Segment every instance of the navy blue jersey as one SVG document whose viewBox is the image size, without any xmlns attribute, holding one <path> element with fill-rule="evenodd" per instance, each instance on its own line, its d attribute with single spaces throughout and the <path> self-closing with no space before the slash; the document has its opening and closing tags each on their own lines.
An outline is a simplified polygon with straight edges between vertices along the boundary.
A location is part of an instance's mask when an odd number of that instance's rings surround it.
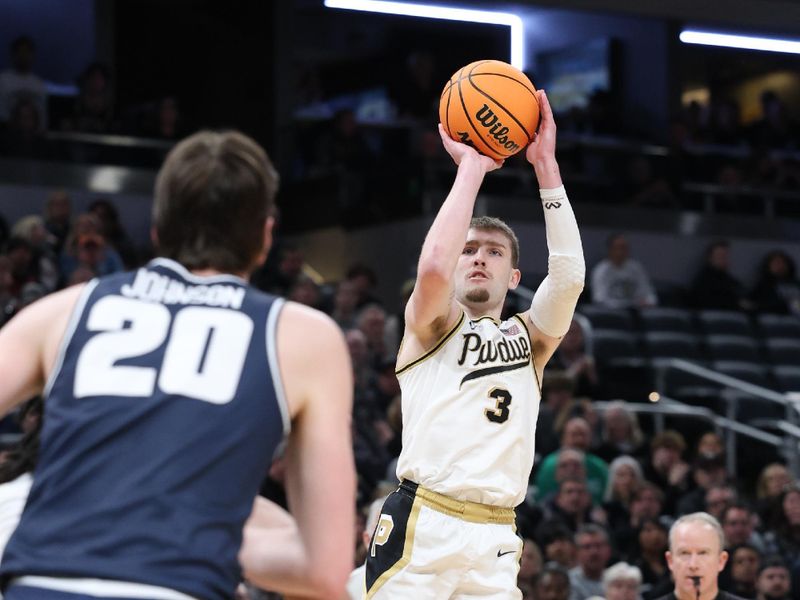
<svg viewBox="0 0 800 600">
<path fill-rule="evenodd" d="M 40 456 L 31 493 L 18 527 L 7 546 L 0 571 L 4 578 L 24 574 L 121 580 L 168 587 L 206 600 L 231 598 L 241 575 L 237 559 L 244 524 L 272 457 L 290 427 L 276 359 L 276 324 L 282 301 L 262 293 L 233 276 L 196 277 L 173 261 L 158 259 L 136 272 L 109 276 L 89 283 L 75 310 L 45 393 L 45 413 Z"/>
</svg>

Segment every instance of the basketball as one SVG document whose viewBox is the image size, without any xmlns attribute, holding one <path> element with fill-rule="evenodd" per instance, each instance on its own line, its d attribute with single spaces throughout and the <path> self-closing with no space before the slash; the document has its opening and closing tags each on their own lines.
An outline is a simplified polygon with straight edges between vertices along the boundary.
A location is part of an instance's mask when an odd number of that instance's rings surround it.
<svg viewBox="0 0 800 600">
<path fill-rule="evenodd" d="M 532 140 L 539 122 L 539 108 L 534 86 L 526 75 L 511 65 L 498 60 L 480 60 L 472 63 L 458 70 L 450 79 L 445 86 L 440 99 L 439 112 L 440 121 L 448 135 L 454 140 L 471 145 L 479 152 L 496 160 L 506 159 L 526 147 Z"/>
</svg>

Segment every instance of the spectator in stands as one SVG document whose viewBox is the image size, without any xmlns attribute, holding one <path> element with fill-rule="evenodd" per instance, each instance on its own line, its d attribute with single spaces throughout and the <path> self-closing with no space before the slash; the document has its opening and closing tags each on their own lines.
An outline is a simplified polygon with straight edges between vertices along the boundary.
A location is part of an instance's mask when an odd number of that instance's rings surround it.
<svg viewBox="0 0 800 600">
<path fill-rule="evenodd" d="M 10 258 L 6 255 L 0 253 L 0 326 L 2 326 L 9 317 L 16 312 L 16 307 L 18 300 L 13 291 L 14 286 L 13 273 L 13 264 Z"/>
<path fill-rule="evenodd" d="M 603 507 L 607 516 L 607 525 L 611 531 L 615 531 L 628 525 L 630 521 L 630 506 L 633 495 L 643 482 L 643 476 L 641 467 L 637 461 L 631 457 L 622 455 L 612 461 L 609 467 L 608 483 L 604 495 Z"/>
<path fill-rule="evenodd" d="M 636 566 L 630 565 L 624 562 L 619 562 L 606 569 L 603 574 L 602 581 L 605 600 L 639 600 L 640 596 L 640 588 L 642 581 L 642 573 Z"/>
<path fill-rule="evenodd" d="M 730 568 L 729 577 L 721 577 L 720 587 L 729 592 L 743 598 L 754 600 L 757 594 L 756 583 L 761 559 L 761 555 L 755 548 L 748 544 L 733 545 L 729 551 L 729 558 Z"/>
<path fill-rule="evenodd" d="M 694 277 L 690 290 L 690 299 L 695 307 L 701 309 L 736 310 L 748 310 L 752 305 L 745 299 L 745 290 L 743 284 L 730 273 L 730 244 L 724 240 L 719 240 L 710 244 L 707 250 L 705 263 Z"/>
<path fill-rule="evenodd" d="M 347 270 L 345 278 L 354 284 L 358 297 L 357 304 L 357 308 L 362 308 L 368 304 L 380 304 L 380 301 L 375 294 L 375 289 L 378 282 L 377 276 L 374 270 L 370 267 L 363 263 L 353 263 Z"/>
<path fill-rule="evenodd" d="M 45 207 L 44 216 L 46 230 L 52 236 L 53 244 L 52 250 L 58 256 L 61 252 L 65 241 L 69 232 L 71 224 L 71 203 L 70 198 L 66 191 L 62 190 L 55 190 L 49 194 Z"/>
<path fill-rule="evenodd" d="M 614 533 L 616 546 L 622 556 L 632 560 L 638 555 L 639 541 L 639 532 L 642 525 L 645 521 L 659 518 L 663 514 L 664 500 L 664 492 L 650 481 L 645 481 L 633 492 L 629 510 L 630 516 L 629 522 L 624 524 L 618 523 Z"/>
<path fill-rule="evenodd" d="M 542 554 L 536 542 L 526 537 L 523 541 L 523 546 L 520 561 L 520 566 L 518 574 L 518 585 L 520 589 L 527 588 L 532 590 L 543 566 L 543 559 Z"/>
<path fill-rule="evenodd" d="M 577 549 L 575 544 L 573 531 L 559 521 L 551 521 L 543 523 L 537 531 L 537 541 L 544 551 L 544 559 L 546 563 L 555 563 L 568 570 L 574 567 L 577 563 Z"/>
<path fill-rule="evenodd" d="M 45 227 L 43 219 L 37 215 L 29 215 L 16 222 L 12 229 L 12 237 L 24 239 L 29 242 L 34 255 L 33 260 L 38 261 L 37 270 L 38 274 L 37 279 L 48 292 L 54 291 L 59 281 L 59 274 L 56 255 L 52 251 L 53 242 Z"/>
<path fill-rule="evenodd" d="M 595 455 L 588 452 L 592 438 L 591 429 L 587 420 L 581 417 L 571 417 L 564 427 L 561 439 L 561 450 L 568 449 L 573 449 L 584 452 L 587 483 L 593 502 L 598 505 L 602 503 L 608 477 L 608 467 L 607 463 Z M 559 452 L 554 452 L 547 456 L 542 462 L 536 475 L 537 497 L 541 499 L 552 493 L 556 488 L 555 472 L 558 460 Z"/>
<path fill-rule="evenodd" d="M 786 107 L 774 90 L 765 90 L 761 95 L 762 117 L 752 126 L 750 135 L 753 146 L 760 147 L 790 149 L 798 149 L 798 123 L 789 117 Z"/>
<path fill-rule="evenodd" d="M 673 208 L 677 206 L 678 200 L 666 179 L 657 174 L 652 161 L 649 157 L 642 155 L 636 155 L 629 160 L 627 167 L 627 178 L 624 186 L 627 202 L 635 206 L 666 208 Z"/>
<path fill-rule="evenodd" d="M 90 203 L 87 211 L 99 219 L 102 225 L 105 239 L 119 255 L 126 269 L 132 269 L 140 265 L 137 251 L 134 245 L 120 220 L 118 210 L 112 202 L 106 199 L 97 199 Z"/>
<path fill-rule="evenodd" d="M 51 157 L 48 142 L 44 139 L 41 118 L 33 101 L 29 99 L 19 99 L 11 110 L 6 130 L 0 130 L 0 154 L 10 156 L 43 160 Z"/>
<path fill-rule="evenodd" d="M 79 91 L 72 115 L 68 118 L 62 121 L 61 130 L 76 131 L 94 133 L 111 133 L 117 129 L 114 112 L 110 70 L 103 64 L 96 62 L 89 65 L 78 79 L 78 85 Z"/>
<path fill-rule="evenodd" d="M 695 487 L 680 498 L 676 506 L 676 511 L 678 515 L 688 514 L 705 510 L 711 513 L 716 517 L 720 517 L 722 507 L 713 506 L 706 506 L 706 500 L 707 492 L 713 487 L 725 484 L 728 474 L 725 463 L 725 457 L 721 454 L 715 455 L 700 455 L 695 459 L 692 469 L 691 476 Z"/>
<path fill-rule="evenodd" d="M 386 312 L 379 304 L 370 304 L 361 309 L 356 320 L 358 329 L 363 332 L 367 341 L 368 355 L 368 362 L 376 368 L 386 359 L 396 357 L 397 347 L 390 345 L 391 341 L 387 340 L 385 327 L 386 319 Z"/>
<path fill-rule="evenodd" d="M 321 292 L 318 285 L 309 277 L 305 275 L 301 275 L 295 282 L 288 292 L 287 299 L 315 308 L 320 309 L 322 300 Z"/>
<path fill-rule="evenodd" d="M 708 431 L 701 436 L 698 441 L 695 456 L 696 458 L 703 457 L 708 458 L 722 455 L 724 451 L 723 441 L 719 434 L 713 431 Z"/>
<path fill-rule="evenodd" d="M 602 442 L 595 452 L 602 459 L 609 462 L 622 455 L 631 456 L 641 460 L 646 454 L 646 448 L 644 444 L 644 437 L 640 428 L 636 413 L 629 409 L 624 401 L 610 402 L 603 413 L 601 421 L 602 425 L 601 436 Z"/>
<path fill-rule="evenodd" d="M 575 535 L 575 541 L 577 548 L 578 565 L 569 571 L 571 593 L 570 600 L 585 600 L 592 596 L 603 596 L 603 574 L 612 553 L 607 531 L 602 527 L 594 524 L 585 524 L 579 528 Z"/>
<path fill-rule="evenodd" d="M 569 375 L 562 371 L 545 370 L 542 385 L 542 398 L 538 418 L 536 440 L 536 453 L 542 455 L 547 455 L 558 450 L 564 425 L 569 418 L 582 414 L 580 405 L 574 397 L 575 382 Z"/>
<path fill-rule="evenodd" d="M 743 544 L 748 544 L 754 547 L 763 556 L 767 556 L 777 552 L 777 548 L 774 544 L 773 535 L 763 536 L 755 529 L 757 517 L 748 505 L 740 501 L 732 503 L 725 508 L 720 519 L 728 546 L 730 547 Z"/>
<path fill-rule="evenodd" d="M 710 485 L 705 494 L 705 503 L 706 511 L 718 520 L 720 520 L 726 508 L 738 501 L 738 496 L 736 488 L 732 485 L 727 483 L 719 483 Z"/>
<path fill-rule="evenodd" d="M 281 296 L 286 297 L 292 286 L 302 273 L 305 260 L 301 249 L 293 245 L 283 244 L 281 248 L 277 263 L 277 268 L 263 268 L 254 272 L 251 280 L 255 286 L 264 291 Z"/>
<path fill-rule="evenodd" d="M 180 106 L 176 97 L 172 96 L 167 96 L 162 98 L 156 103 L 153 111 L 152 120 L 147 126 L 144 133 L 148 136 L 159 139 L 174 141 L 180 140 L 189 133 L 189 129 L 186 125 L 184 117 L 180 110 Z"/>
<path fill-rule="evenodd" d="M 771 529 L 776 535 L 779 552 L 790 564 L 794 564 L 800 554 L 800 486 L 797 482 L 788 485 L 777 499 L 777 504 Z"/>
<path fill-rule="evenodd" d="M 773 523 L 776 516 L 773 512 L 777 505 L 780 497 L 787 485 L 793 482 L 794 478 L 785 465 L 778 463 L 771 463 L 763 468 L 757 480 L 756 487 L 756 510 L 762 523 L 767 524 Z"/>
<path fill-rule="evenodd" d="M 586 480 L 578 477 L 569 477 L 560 482 L 557 494 L 544 504 L 545 516 L 545 523 L 555 521 L 567 527 L 570 531 L 575 532 L 583 525 L 592 522 L 591 515 L 591 497 L 587 488 Z"/>
<path fill-rule="evenodd" d="M 648 518 L 643 520 L 638 529 L 636 538 L 635 551 L 628 558 L 641 570 L 642 578 L 643 595 L 649 599 L 663 594 L 664 585 L 668 583 L 670 579 L 665 554 L 668 548 L 668 527 L 662 519 Z"/>
<path fill-rule="evenodd" d="M 39 265 L 33 246 L 25 239 L 12 237 L 6 246 L 6 254 L 11 261 L 11 269 L 13 280 L 11 289 L 11 293 L 18 298 L 24 285 L 30 282 L 34 282 L 38 281 L 39 275 Z"/>
<path fill-rule="evenodd" d="M 756 596 L 757 600 L 789 600 L 791 597 L 791 583 L 790 572 L 786 562 L 780 556 L 766 556 L 761 562 L 756 583 Z"/>
<path fill-rule="evenodd" d="M 356 327 L 356 317 L 357 313 L 356 308 L 358 297 L 355 284 L 351 281 L 346 279 L 339 282 L 336 287 L 333 297 L 333 304 L 331 316 L 342 329 L 349 329 Z"/>
<path fill-rule="evenodd" d="M 666 430 L 652 438 L 650 459 L 644 466 L 644 477 L 658 486 L 664 493 L 664 512 L 673 515 L 678 498 L 686 492 L 688 488 L 689 465 L 683 461 L 682 456 L 686 448 L 686 444 L 682 435 L 674 430 Z"/>
<path fill-rule="evenodd" d="M 558 348 L 548 364 L 550 370 L 556 369 L 565 372 L 574 382 L 574 395 L 581 397 L 594 397 L 597 391 L 599 382 L 594 357 L 586 351 L 585 331 L 577 319 L 573 319 L 569 329 L 563 338 Z"/>
<path fill-rule="evenodd" d="M 94 214 L 84 213 L 77 217 L 60 257 L 60 268 L 63 279 L 69 280 L 75 270 L 80 266 L 86 267 L 96 275 L 104 275 L 124 270 L 124 266 L 118 253 L 107 243 L 101 222 Z"/>
<path fill-rule="evenodd" d="M 613 234 L 607 240 L 607 257 L 597 264 L 591 272 L 591 282 L 592 302 L 612 308 L 624 308 L 650 306 L 657 304 L 657 298 L 647 273 L 642 265 L 634 259 L 630 258 L 630 249 L 628 241 L 623 234 Z"/>
<path fill-rule="evenodd" d="M 740 109 L 738 103 L 730 99 L 726 99 L 721 101 L 713 103 L 711 109 L 711 138 L 709 141 L 714 144 L 727 145 L 736 145 L 743 144 L 746 140 L 746 135 L 741 123 Z"/>
<path fill-rule="evenodd" d="M 764 257 L 759 272 L 758 279 L 750 297 L 759 311 L 771 313 L 790 314 L 800 315 L 800 282 L 796 275 L 796 266 L 792 258 L 782 250 L 773 250 Z"/>
<path fill-rule="evenodd" d="M 548 562 L 544 566 L 536 582 L 533 597 L 537 600 L 568 600 L 571 595 L 569 575 L 565 569 L 557 563 L 552 563 Z"/>
<path fill-rule="evenodd" d="M 44 129 L 47 125 L 47 97 L 45 84 L 41 77 L 33 72 L 36 50 L 34 40 L 26 34 L 13 40 L 10 45 L 10 68 L 0 72 L 0 124 L 10 121 L 14 107 L 19 105 L 20 101 L 30 102 L 38 118 L 40 128 Z"/>
</svg>

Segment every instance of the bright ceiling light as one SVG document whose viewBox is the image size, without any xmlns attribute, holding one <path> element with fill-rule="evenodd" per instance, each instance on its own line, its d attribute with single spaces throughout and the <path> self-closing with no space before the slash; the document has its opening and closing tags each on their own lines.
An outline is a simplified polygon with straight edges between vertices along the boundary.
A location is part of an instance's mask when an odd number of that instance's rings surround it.
<svg viewBox="0 0 800 600">
<path fill-rule="evenodd" d="M 424 4 L 378 0 L 324 0 L 324 5 L 329 8 L 335 8 L 407 16 L 447 20 L 508 26 L 510 30 L 510 63 L 520 70 L 524 70 L 524 27 L 522 19 L 517 14 L 488 10 L 480 10 Z"/>
<path fill-rule="evenodd" d="M 766 51 L 787 53 L 800 54 L 800 41 L 753 36 L 749 36 L 689 30 L 685 30 L 680 33 L 679 38 L 684 43 Z"/>
</svg>

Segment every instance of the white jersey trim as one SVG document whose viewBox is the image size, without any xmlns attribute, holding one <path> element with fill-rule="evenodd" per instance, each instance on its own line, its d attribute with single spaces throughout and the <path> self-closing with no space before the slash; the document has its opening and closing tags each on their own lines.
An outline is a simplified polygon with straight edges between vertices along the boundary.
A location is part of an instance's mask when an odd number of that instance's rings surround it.
<svg viewBox="0 0 800 600">
<path fill-rule="evenodd" d="M 281 377 L 277 346 L 277 327 L 280 314 L 286 302 L 280 298 L 276 298 L 273 303 L 270 310 L 267 321 L 265 340 L 266 344 L 266 351 L 276 397 L 283 421 L 284 441 L 291 431 L 291 424 L 288 405 L 286 398 L 284 385 Z"/>
<path fill-rule="evenodd" d="M 229 274 L 221 274 L 202 276 L 197 275 L 191 272 L 178 262 L 168 258 L 162 257 L 153 259 L 149 263 L 150 266 L 160 266 L 168 269 L 178 274 L 184 278 L 190 281 L 201 284 L 206 284 L 216 282 L 232 282 L 245 285 L 247 282 L 237 276 Z"/>
<path fill-rule="evenodd" d="M 99 283 L 98 279 L 93 279 L 85 285 L 74 307 L 62 340 L 60 346 L 57 358 L 41 396 L 46 399 L 49 395 L 55 382 L 63 366 L 66 352 L 80 320 L 89 297 Z"/>
<path fill-rule="evenodd" d="M 61 578 L 41 576 L 23 576 L 12 579 L 10 586 L 17 585 L 101 597 L 130 598 L 137 598 L 159 600 L 197 600 L 196 598 L 175 590 L 158 586 L 131 582 L 86 578 Z"/>
</svg>

